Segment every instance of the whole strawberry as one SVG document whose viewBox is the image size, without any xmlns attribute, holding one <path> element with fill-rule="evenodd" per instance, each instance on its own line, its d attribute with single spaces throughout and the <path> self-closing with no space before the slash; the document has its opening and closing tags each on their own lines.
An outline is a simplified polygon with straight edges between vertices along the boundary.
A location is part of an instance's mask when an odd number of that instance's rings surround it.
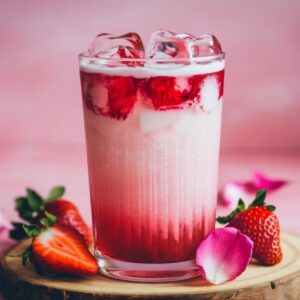
<svg viewBox="0 0 300 300">
<path fill-rule="evenodd" d="M 273 205 L 265 205 L 266 189 L 258 192 L 253 202 L 246 209 L 244 202 L 240 199 L 237 207 L 232 213 L 225 217 L 218 217 L 217 221 L 222 224 L 228 224 L 227 227 L 233 227 L 240 230 L 244 234 L 245 234 L 254 242 L 253 257 L 265 265 L 274 265 L 278 263 L 282 260 L 282 252 L 280 244 L 280 227 L 278 219 L 274 212 L 275 208 Z"/>
<path fill-rule="evenodd" d="M 52 189 L 46 198 L 41 197 L 35 190 L 28 188 L 26 196 L 16 198 L 16 210 L 18 213 L 20 218 L 32 224 L 39 224 L 41 219 L 45 218 L 45 211 L 46 211 L 56 216 L 56 223 L 63 226 L 71 228 L 78 232 L 85 240 L 88 246 L 92 246 L 93 242 L 93 239 L 91 230 L 84 221 L 79 212 L 77 207 L 74 204 L 67 200 L 61 199 L 65 191 L 65 187 L 59 186 Z M 26 236 L 21 223 L 13 223 L 14 228 L 10 233 L 11 237 L 18 240 Z"/>
<path fill-rule="evenodd" d="M 46 205 L 45 209 L 50 213 L 56 216 L 57 220 L 57 224 L 58 224 L 75 229 L 87 242 L 88 246 L 92 246 L 93 240 L 92 233 L 90 229 L 84 221 L 75 205 L 69 201 L 62 199 L 58 199 L 50 202 Z"/>
</svg>

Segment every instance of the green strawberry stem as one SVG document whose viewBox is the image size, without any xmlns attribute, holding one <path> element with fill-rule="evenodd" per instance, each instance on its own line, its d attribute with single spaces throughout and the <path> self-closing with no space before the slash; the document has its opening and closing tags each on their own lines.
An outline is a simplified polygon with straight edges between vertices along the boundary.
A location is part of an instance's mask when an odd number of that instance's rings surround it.
<svg viewBox="0 0 300 300">
<path fill-rule="evenodd" d="M 252 203 L 246 208 L 246 206 L 242 199 L 239 199 L 238 204 L 236 209 L 232 211 L 229 215 L 225 216 L 220 216 L 216 218 L 217 222 L 221 224 L 226 224 L 230 222 L 235 216 L 241 212 L 246 210 L 252 207 L 259 206 L 265 206 L 268 210 L 273 211 L 277 208 L 276 207 L 272 205 L 267 205 L 265 204 L 265 200 L 267 192 L 268 191 L 264 189 L 257 192 L 256 196 Z"/>
</svg>

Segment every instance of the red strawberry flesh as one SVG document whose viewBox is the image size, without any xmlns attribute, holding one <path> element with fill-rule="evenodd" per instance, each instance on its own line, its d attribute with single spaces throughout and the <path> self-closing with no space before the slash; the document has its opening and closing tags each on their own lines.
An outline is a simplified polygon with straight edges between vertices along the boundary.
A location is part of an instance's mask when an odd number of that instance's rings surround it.
<svg viewBox="0 0 300 300">
<path fill-rule="evenodd" d="M 42 270 L 47 272 L 81 276 L 87 276 L 96 275 L 98 268 L 98 264 L 87 248 L 84 240 L 77 232 L 69 228 L 63 227 L 59 225 L 55 225 L 48 229 L 33 240 L 32 248 L 35 261 L 40 266 Z"/>
<path fill-rule="evenodd" d="M 96 114 L 100 114 L 104 116 L 109 116 L 113 118 L 125 120 L 133 110 L 137 99 L 138 91 L 143 96 L 138 100 L 146 99 L 150 99 L 154 109 L 162 110 L 184 108 L 191 105 L 196 104 L 201 102 L 201 90 L 204 80 L 210 76 L 214 76 L 218 82 L 219 90 L 219 99 L 223 94 L 223 90 L 224 70 L 209 74 L 203 74 L 186 77 L 180 76 L 157 76 L 146 78 L 137 78 L 130 76 L 111 76 L 98 73 L 88 73 L 81 70 L 81 79 L 83 100 L 87 108 L 91 110 Z"/>
</svg>

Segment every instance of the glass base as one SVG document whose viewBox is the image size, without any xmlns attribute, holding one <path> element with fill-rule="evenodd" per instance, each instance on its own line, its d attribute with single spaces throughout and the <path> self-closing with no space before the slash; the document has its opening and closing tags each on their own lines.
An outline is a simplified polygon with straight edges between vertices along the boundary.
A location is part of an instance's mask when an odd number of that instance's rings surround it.
<svg viewBox="0 0 300 300">
<path fill-rule="evenodd" d="M 106 276 L 118 279 L 127 281 L 140 282 L 168 282 L 184 280 L 200 276 L 199 268 L 195 264 L 194 260 L 171 263 L 150 264 L 146 263 L 134 263 L 117 260 L 106 256 L 101 255 L 96 253 L 96 258 L 98 262 L 99 267 L 99 271 Z"/>
</svg>

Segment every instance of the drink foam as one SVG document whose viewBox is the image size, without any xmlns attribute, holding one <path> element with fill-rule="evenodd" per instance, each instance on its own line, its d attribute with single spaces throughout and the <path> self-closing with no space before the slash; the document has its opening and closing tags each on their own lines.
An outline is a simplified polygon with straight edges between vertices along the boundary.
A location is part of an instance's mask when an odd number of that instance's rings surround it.
<svg viewBox="0 0 300 300">
<path fill-rule="evenodd" d="M 125 65 L 120 67 L 111 67 L 97 63 L 93 63 L 84 59 L 80 60 L 80 70 L 89 73 L 99 73 L 107 75 L 116 76 L 125 76 L 127 77 L 131 76 L 137 78 L 146 78 L 160 76 L 190 76 L 203 74 L 207 74 L 220 71 L 224 69 L 225 65 L 225 59 L 217 60 L 212 62 L 200 63 L 195 63 L 187 65 L 181 64 L 167 63 L 163 64 L 155 63 L 149 63 L 142 66 L 130 67 Z"/>
</svg>

